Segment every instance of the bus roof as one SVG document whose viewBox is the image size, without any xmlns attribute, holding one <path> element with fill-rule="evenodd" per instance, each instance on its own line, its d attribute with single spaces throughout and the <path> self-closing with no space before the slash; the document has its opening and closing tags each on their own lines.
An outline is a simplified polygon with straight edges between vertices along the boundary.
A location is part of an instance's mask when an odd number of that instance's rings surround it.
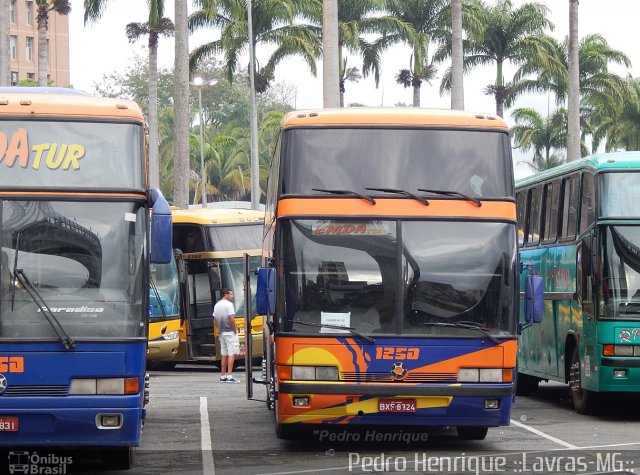
<svg viewBox="0 0 640 475">
<path fill-rule="evenodd" d="M 635 151 L 629 152 L 616 152 L 596 154 L 589 156 L 567 163 L 558 166 L 530 176 L 516 180 L 516 187 L 521 188 L 557 177 L 566 175 L 581 169 L 589 170 L 597 173 L 607 171 L 636 170 L 640 171 L 640 152 Z"/>
<path fill-rule="evenodd" d="M 305 110 L 289 112 L 283 119 L 283 128 L 318 126 L 439 126 L 473 128 L 485 129 L 489 128 L 507 131 L 509 127 L 504 120 L 494 114 L 478 113 L 441 109 L 428 109 L 408 107 L 396 108 L 348 108 Z"/>
<path fill-rule="evenodd" d="M 265 214 L 264 211 L 259 211 L 247 209 L 231 208 L 222 209 L 202 208 L 187 209 L 189 210 L 179 209 L 172 209 L 172 223 L 208 225 L 213 224 L 240 224 L 263 223 Z"/>
<path fill-rule="evenodd" d="M 92 96 L 81 91 L 65 88 L 7 87 L 0 89 L 0 114 L 18 116 L 57 116 L 78 117 L 131 118 L 143 121 L 143 116 L 139 106 L 133 101 L 125 99 L 108 98 Z"/>
</svg>

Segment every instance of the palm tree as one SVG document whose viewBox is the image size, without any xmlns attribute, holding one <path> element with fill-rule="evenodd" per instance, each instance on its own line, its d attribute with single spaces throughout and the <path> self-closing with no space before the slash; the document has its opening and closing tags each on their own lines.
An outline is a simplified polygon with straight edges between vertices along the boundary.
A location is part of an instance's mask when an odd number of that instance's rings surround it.
<svg viewBox="0 0 640 475">
<path fill-rule="evenodd" d="M 281 60 L 294 56 L 301 56 L 307 64 L 313 75 L 317 74 L 316 61 L 321 55 L 321 29 L 303 21 L 313 22 L 320 18 L 322 5 L 321 0 L 257 0 L 252 2 L 253 37 L 254 49 L 258 44 L 275 46 L 275 49 L 264 66 L 256 71 L 255 88 L 257 92 L 264 92 L 273 78 L 275 69 Z M 221 39 L 198 46 L 190 54 L 190 68 L 195 71 L 202 60 L 224 53 L 227 79 L 232 82 L 234 72 L 239 69 L 239 62 L 243 54 L 248 48 L 248 32 L 246 2 L 236 0 L 195 0 L 194 2 L 199 9 L 189 17 L 189 27 L 191 31 L 206 27 L 220 28 L 221 32 Z"/>
<path fill-rule="evenodd" d="M 587 154 L 588 150 L 584 145 L 585 138 L 598 123 L 592 126 L 591 120 L 603 121 L 603 111 L 609 111 L 612 116 L 616 116 L 624 104 L 627 86 L 624 79 L 616 74 L 609 72 L 609 65 L 613 63 L 630 67 L 630 60 L 625 54 L 610 47 L 602 35 L 592 34 L 584 37 L 579 43 L 578 52 L 580 101 L 580 125 L 582 129 L 579 136 L 581 155 Z M 553 54 L 555 61 L 546 65 L 527 64 L 519 69 L 516 74 L 523 91 L 532 92 L 553 91 L 557 105 L 567 104 L 569 85 L 569 38 L 562 43 L 550 38 L 548 42 L 553 43 Z M 594 137 L 592 151 L 597 150 L 597 141 Z M 533 75 L 534 79 L 525 79 Z"/>
<path fill-rule="evenodd" d="M 553 24 L 547 19 L 548 7 L 538 3 L 527 3 L 514 10 L 511 0 L 500 0 L 493 6 L 487 6 L 480 0 L 473 0 L 471 7 L 480 18 L 483 24 L 484 36 L 472 36 L 468 42 L 467 54 L 464 60 L 464 69 L 469 70 L 481 65 L 496 64 L 496 78 L 494 83 L 486 87 L 485 93 L 494 96 L 496 104 L 496 115 L 503 117 L 505 104 L 512 104 L 514 100 L 522 91 L 520 84 L 505 82 L 503 70 L 504 63 L 508 61 L 519 66 L 527 63 L 546 64 L 552 60 L 549 51 L 553 50 L 548 37 L 543 35 L 545 28 L 553 29 Z"/>
<path fill-rule="evenodd" d="M 562 157 L 553 152 L 565 148 L 566 138 L 566 109 L 557 109 L 551 116 L 544 118 L 536 111 L 530 108 L 518 108 L 511 114 L 516 124 L 510 130 L 515 146 L 525 152 L 533 148 L 534 154 L 532 160 L 520 162 L 527 164 L 533 171 L 539 172 L 556 166 L 564 162 Z"/>
<path fill-rule="evenodd" d="M 412 35 L 404 33 L 401 36 L 404 41 L 408 43 L 412 50 L 410 69 L 403 69 L 396 76 L 396 81 L 406 87 L 413 87 L 413 107 L 420 107 L 420 90 L 423 80 L 429 83 L 436 77 L 437 69 L 433 63 L 429 61 L 429 47 L 431 43 L 444 41 L 448 33 L 450 25 L 449 16 L 449 0 L 388 0 L 386 9 L 394 16 L 412 28 Z"/>
<path fill-rule="evenodd" d="M 174 205 L 187 209 L 189 197 L 189 149 L 188 145 L 189 125 L 189 64 L 187 0 L 175 0 L 175 46 L 174 111 L 175 115 L 174 142 L 174 175 L 175 179 L 174 186 Z"/>
<path fill-rule="evenodd" d="M 462 0 L 451 0 L 452 20 L 452 44 L 451 89 L 451 109 L 464 110 L 463 68 L 464 55 L 463 50 L 462 25 Z"/>
<path fill-rule="evenodd" d="M 588 108 L 589 123 L 593 129 L 593 146 L 596 150 L 604 139 L 606 152 L 613 151 L 618 149 L 631 150 L 640 150 L 640 79 L 628 77 L 625 82 L 625 91 L 621 101 L 615 104 L 610 101 L 604 101 L 598 104 L 593 104 Z"/>
<path fill-rule="evenodd" d="M 356 82 L 363 77 L 357 67 L 347 67 L 348 60 L 345 56 L 345 50 L 349 50 L 363 57 L 362 72 L 364 76 L 373 75 L 377 86 L 379 82 L 381 63 L 381 54 L 383 50 L 393 38 L 410 37 L 413 30 L 400 19 L 392 15 L 383 15 L 385 4 L 384 0 L 340 0 L 339 5 L 338 17 L 339 23 L 339 55 L 338 62 L 340 82 L 340 105 L 344 107 L 344 95 L 347 82 Z M 378 40 L 368 41 L 366 36 L 378 35 Z"/>
<path fill-rule="evenodd" d="M 10 7 L 9 0 L 0 0 L 0 87 L 10 85 L 10 56 L 9 33 L 9 9 Z"/>
<path fill-rule="evenodd" d="M 48 84 L 48 43 L 49 15 L 51 11 L 62 15 L 68 15 L 71 10 L 71 0 L 36 0 L 36 4 L 37 10 L 36 17 L 38 33 L 38 80 L 39 86 L 44 87 Z"/>
<path fill-rule="evenodd" d="M 568 123 L 567 146 L 567 153 L 568 161 L 572 161 L 580 158 L 580 98 L 579 75 L 579 58 L 578 13 L 578 0 L 569 0 L 569 37 L 568 74 L 569 78 L 568 93 Z"/>
<path fill-rule="evenodd" d="M 323 0 L 322 27 L 323 74 L 323 104 L 325 108 L 330 107 L 336 107 L 343 104 L 343 95 L 339 86 L 339 35 L 338 20 L 339 16 L 337 0 Z"/>
<path fill-rule="evenodd" d="M 150 186 L 155 188 L 159 187 L 160 179 L 158 157 L 158 69 L 157 54 L 159 35 L 172 36 L 174 31 L 173 21 L 164 17 L 164 0 L 150 0 L 149 5 L 150 9 L 148 22 L 142 23 L 129 23 L 126 27 L 127 38 L 132 44 L 144 35 L 148 35 L 148 43 L 149 53 L 148 64 L 149 78 L 148 82 L 149 96 L 149 122 L 148 126 L 149 138 L 149 180 Z"/>
</svg>

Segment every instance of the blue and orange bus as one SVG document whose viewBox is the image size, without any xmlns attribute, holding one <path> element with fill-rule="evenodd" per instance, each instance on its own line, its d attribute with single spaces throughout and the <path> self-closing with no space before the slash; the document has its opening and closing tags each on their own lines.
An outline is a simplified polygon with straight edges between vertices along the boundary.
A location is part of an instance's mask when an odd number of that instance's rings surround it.
<svg viewBox="0 0 640 475">
<path fill-rule="evenodd" d="M 130 468 L 134 447 L 140 444 L 148 390 L 145 375 L 149 290 L 149 262 L 168 262 L 171 255 L 171 231 L 170 208 L 160 193 L 147 187 L 144 118 L 137 104 L 126 100 L 98 98 L 69 89 L 47 88 L 6 88 L 0 92 L 0 447 L 101 447 L 105 464 L 115 468 Z"/>
<path fill-rule="evenodd" d="M 456 426 L 460 439 L 485 439 L 489 427 L 509 425 L 513 397 L 517 339 L 516 317 L 517 279 L 516 213 L 510 140 L 506 122 L 492 115 L 428 109 L 349 109 L 293 112 L 284 117 L 278 146 L 271 165 L 266 204 L 263 266 L 258 273 L 258 313 L 265 312 L 265 377 L 268 405 L 275 410 L 276 433 L 287 438 L 299 428 L 322 424 L 368 427 L 385 426 Z"/>
<path fill-rule="evenodd" d="M 586 157 L 519 180 L 516 185 L 519 232 L 523 238 L 520 243 L 520 259 L 523 267 L 522 282 L 531 275 L 540 278 L 544 301 L 542 318 L 538 322 L 527 319 L 524 300 L 521 305 L 520 323 L 523 328 L 519 346 L 517 388 L 518 394 L 527 395 L 535 392 L 540 381 L 568 382 L 575 410 L 580 413 L 590 413 L 598 410 L 602 393 L 639 393 L 640 389 L 640 209 L 639 201 L 640 179 L 640 152 L 619 152 Z"/>
</svg>

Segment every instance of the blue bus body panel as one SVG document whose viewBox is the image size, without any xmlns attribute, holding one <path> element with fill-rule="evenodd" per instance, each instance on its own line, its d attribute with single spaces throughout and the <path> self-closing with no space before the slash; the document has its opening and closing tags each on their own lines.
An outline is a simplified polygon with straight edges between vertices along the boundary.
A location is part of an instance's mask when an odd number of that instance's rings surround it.
<svg viewBox="0 0 640 475">
<path fill-rule="evenodd" d="M 57 446 L 124 446 L 139 445 L 143 415 L 143 399 L 146 350 L 146 340 L 134 342 L 94 343 L 78 342 L 73 349 L 65 351 L 59 343 L 5 343 L 0 351 L 0 372 L 6 379 L 6 387 L 0 393 L 0 418 L 18 417 L 18 431 L 0 431 L 0 446 L 42 445 Z M 139 379 L 139 393 L 130 395 L 69 395 L 71 378 L 119 378 L 134 377 Z M 120 429 L 98 429 L 96 418 L 99 414 L 122 414 L 123 423 Z"/>
</svg>

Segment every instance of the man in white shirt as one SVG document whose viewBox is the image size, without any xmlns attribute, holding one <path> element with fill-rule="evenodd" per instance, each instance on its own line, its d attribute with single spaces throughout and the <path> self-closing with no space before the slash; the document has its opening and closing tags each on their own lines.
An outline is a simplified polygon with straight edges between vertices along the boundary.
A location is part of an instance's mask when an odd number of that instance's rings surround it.
<svg viewBox="0 0 640 475">
<path fill-rule="evenodd" d="M 222 298 L 215 304 L 213 312 L 214 322 L 214 326 L 218 329 L 221 354 L 222 356 L 220 382 L 225 382 L 238 383 L 239 381 L 233 377 L 232 373 L 234 363 L 235 355 L 239 353 L 239 341 L 238 334 L 235 322 L 235 310 L 232 301 L 234 298 L 234 294 L 232 290 L 225 287 L 222 291 Z"/>
</svg>

